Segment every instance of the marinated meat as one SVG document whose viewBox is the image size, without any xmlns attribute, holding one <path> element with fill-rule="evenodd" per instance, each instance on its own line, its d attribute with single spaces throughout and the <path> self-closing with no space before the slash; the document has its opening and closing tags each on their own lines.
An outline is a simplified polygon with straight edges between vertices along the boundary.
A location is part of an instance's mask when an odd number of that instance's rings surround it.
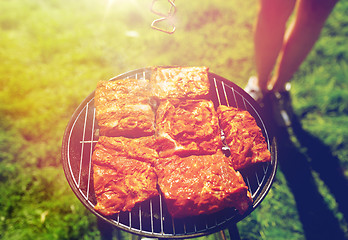
<svg viewBox="0 0 348 240">
<path fill-rule="evenodd" d="M 105 153 L 106 152 L 111 153 L 97 159 L 96 161 L 102 164 L 110 164 L 110 162 L 113 162 L 115 157 L 123 157 L 130 158 L 151 164 L 151 166 L 157 157 L 158 159 L 158 154 L 156 150 L 156 140 L 154 136 L 150 136 L 137 138 L 115 137 L 110 137 L 102 136 L 98 138 L 98 143 L 96 146 L 94 151 L 97 152 L 97 151 Z"/>
<path fill-rule="evenodd" d="M 226 208 L 235 207 L 241 215 L 247 210 L 252 203 L 252 199 L 247 187 L 240 173 L 235 171 L 229 164 L 228 158 L 219 150 L 216 154 L 210 155 L 194 155 L 186 157 L 173 156 L 159 160 L 155 167 L 158 178 L 158 183 L 165 200 L 166 205 L 172 217 L 177 218 L 213 213 Z"/>
<path fill-rule="evenodd" d="M 204 98 L 208 95 L 210 86 L 208 76 L 208 67 L 162 67 L 156 67 L 152 69 L 151 83 L 153 95 L 162 100 L 166 99 L 170 99 L 177 98 L 175 99 L 189 98 L 191 99 Z"/>
<path fill-rule="evenodd" d="M 94 187 L 97 203 L 94 209 L 104 215 L 110 215 L 124 211 L 130 211 L 136 204 L 144 201 L 158 195 L 157 184 L 157 176 L 151 164 L 147 160 L 155 153 L 148 151 L 148 147 L 142 146 L 136 152 L 132 152 L 128 155 L 125 153 L 128 148 L 125 144 L 132 143 L 121 139 L 116 140 L 112 138 L 102 137 L 95 147 L 92 158 L 93 166 Z M 136 148 L 136 142 L 133 142 L 133 147 Z M 137 159 L 145 160 L 144 162 Z"/>
<path fill-rule="evenodd" d="M 158 149 L 160 157 L 166 157 L 175 154 L 182 156 L 194 154 L 213 154 L 222 146 L 221 137 L 221 132 L 219 127 L 217 115 L 212 101 L 201 99 L 203 100 L 178 100 L 174 101 L 167 100 L 162 102 L 157 110 L 156 121 L 156 134 L 158 146 Z"/>
<path fill-rule="evenodd" d="M 99 126 L 101 135 L 110 136 L 140 137 L 154 135 L 154 120 L 155 114 L 152 109 L 149 88 L 149 80 L 127 79 L 123 80 L 107 81 L 100 81 L 97 86 L 95 93 L 96 118 Z"/>
<path fill-rule="evenodd" d="M 125 105 L 131 103 L 144 103 L 142 104 L 148 103 L 149 98 L 150 94 L 149 89 L 149 80 L 145 79 L 134 79 L 130 78 L 128 79 L 115 80 L 107 81 L 99 81 L 96 88 L 95 97 L 96 103 L 94 104 L 98 106 L 111 105 L 115 104 L 118 105 Z"/>
<path fill-rule="evenodd" d="M 233 107 L 229 107 L 222 105 L 220 105 L 217 110 L 220 126 L 224 133 L 225 134 L 226 142 L 230 149 L 231 155 L 230 157 L 233 168 L 239 170 L 258 162 L 266 162 L 271 160 L 271 156 L 261 130 L 257 125 L 255 120 L 248 111 L 241 110 Z"/>
<path fill-rule="evenodd" d="M 184 67 L 162 68 L 153 68 L 151 80 L 130 79 L 111 81 L 103 81 L 98 84 L 95 94 L 96 117 L 100 130 L 100 136 L 93 153 L 94 186 L 97 202 L 95 209 L 104 215 L 110 215 L 124 211 L 131 211 L 135 205 L 158 195 L 158 185 L 170 214 L 175 218 L 179 218 L 213 213 L 226 208 L 236 208 L 240 214 L 245 213 L 252 203 L 251 195 L 241 175 L 238 171 L 255 163 L 270 161 L 270 152 L 260 129 L 249 112 L 231 107 L 221 106 L 215 111 L 213 102 L 208 99 L 209 88 L 208 67 Z M 227 158 L 222 152 L 221 129 L 224 133 L 226 141 L 232 154 Z"/>
<path fill-rule="evenodd" d="M 152 167 L 148 164 L 136 160 L 122 159 L 118 159 L 114 165 L 102 165 L 94 164 L 94 175 L 95 191 L 97 202 L 95 210 L 106 216 L 121 212 L 122 211 L 130 211 L 137 204 L 158 195 L 158 192 L 156 188 L 156 175 Z"/>
</svg>

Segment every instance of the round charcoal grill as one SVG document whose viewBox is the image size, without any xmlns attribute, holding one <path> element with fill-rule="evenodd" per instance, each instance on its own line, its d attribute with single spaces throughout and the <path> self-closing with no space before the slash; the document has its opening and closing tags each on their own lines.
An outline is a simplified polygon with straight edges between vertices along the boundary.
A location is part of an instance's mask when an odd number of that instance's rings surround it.
<svg viewBox="0 0 348 240">
<path fill-rule="evenodd" d="M 248 187 L 253 199 L 253 204 L 245 214 L 241 215 L 234 209 L 225 209 L 217 213 L 179 219 L 173 219 L 167 211 L 163 198 L 159 196 L 136 205 L 131 212 L 123 212 L 107 217 L 102 215 L 94 210 L 96 201 L 93 184 L 92 154 L 99 135 L 99 128 L 95 119 L 94 92 L 89 95 L 79 106 L 74 113 L 65 131 L 62 146 L 62 164 L 68 183 L 77 197 L 92 213 L 119 228 L 128 232 L 148 237 L 165 238 L 188 238 L 206 235 L 222 230 L 238 222 L 251 213 L 265 197 L 270 188 L 276 173 L 277 163 L 277 154 L 276 141 L 270 132 L 261 110 L 256 102 L 238 86 L 224 78 L 213 73 L 209 73 L 211 99 L 216 107 L 221 104 L 247 110 L 254 117 L 264 136 L 271 152 L 271 162 L 258 164 L 251 168 L 240 171 Z M 133 78 L 138 79 L 149 79 L 151 75 L 151 68 L 143 68 L 122 74 L 109 80 Z"/>
</svg>

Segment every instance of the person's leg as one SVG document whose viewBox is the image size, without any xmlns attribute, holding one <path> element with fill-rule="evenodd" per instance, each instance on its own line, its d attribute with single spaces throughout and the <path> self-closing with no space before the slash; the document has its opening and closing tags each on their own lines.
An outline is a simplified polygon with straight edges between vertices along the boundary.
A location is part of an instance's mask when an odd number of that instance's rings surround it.
<svg viewBox="0 0 348 240">
<path fill-rule="evenodd" d="M 267 92 L 267 84 L 283 44 L 283 41 L 286 27 L 286 23 L 294 8 L 296 0 L 260 0 L 260 6 L 254 36 L 255 58 L 255 62 L 256 66 L 258 84 L 262 92 Z"/>
<path fill-rule="evenodd" d="M 269 84 L 269 88 L 275 91 L 280 91 L 284 90 L 286 83 L 290 80 L 310 51 L 320 35 L 321 30 L 327 18 L 338 0 L 299 0 L 296 7 L 296 14 L 285 35 L 284 43 L 280 55 L 279 61 L 275 68 L 274 74 Z"/>
</svg>

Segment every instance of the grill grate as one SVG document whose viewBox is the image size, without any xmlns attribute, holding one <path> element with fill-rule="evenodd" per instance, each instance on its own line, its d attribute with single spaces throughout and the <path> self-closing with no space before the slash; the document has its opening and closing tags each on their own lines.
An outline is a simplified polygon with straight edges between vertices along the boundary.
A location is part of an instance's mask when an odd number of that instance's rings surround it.
<svg viewBox="0 0 348 240">
<path fill-rule="evenodd" d="M 241 220 L 256 208 L 266 195 L 273 181 L 275 174 L 277 165 L 276 146 L 275 140 L 271 136 L 258 106 L 251 97 L 235 84 L 213 73 L 209 73 L 209 79 L 211 83 L 211 98 L 216 106 L 223 104 L 229 106 L 234 106 L 249 111 L 254 118 L 261 129 L 272 155 L 271 162 L 259 164 L 251 169 L 241 171 L 245 181 L 253 198 L 253 204 L 249 211 L 242 216 L 233 208 L 224 210 L 207 216 L 198 216 L 181 219 L 174 219 L 169 215 L 161 195 L 157 197 L 153 198 L 135 206 L 132 211 L 119 213 L 107 218 L 101 215 L 93 209 L 96 203 L 92 178 L 93 172 L 91 159 L 94 147 L 97 142 L 99 134 L 99 128 L 95 119 L 94 92 L 89 95 L 80 105 L 76 110 L 71 119 L 66 129 L 63 140 L 62 151 L 62 162 L 66 177 L 74 193 L 85 206 L 97 216 L 126 231 L 143 236 L 165 238 L 183 238 L 196 237 L 209 234 L 225 228 L 230 224 Z M 151 74 L 151 68 L 143 68 L 120 75 L 110 80 L 131 78 L 140 79 L 149 79 Z"/>
</svg>

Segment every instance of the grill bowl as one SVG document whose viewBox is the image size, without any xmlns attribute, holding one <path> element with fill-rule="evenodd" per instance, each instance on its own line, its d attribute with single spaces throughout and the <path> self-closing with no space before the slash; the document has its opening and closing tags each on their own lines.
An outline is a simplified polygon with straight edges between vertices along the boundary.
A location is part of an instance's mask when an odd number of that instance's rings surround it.
<svg viewBox="0 0 348 240">
<path fill-rule="evenodd" d="M 268 193 L 276 173 L 277 165 L 277 147 L 275 139 L 272 135 L 266 119 L 257 103 L 242 89 L 232 82 L 216 74 L 209 72 L 210 89 L 211 99 L 216 107 L 222 104 L 239 108 L 248 111 L 255 119 L 262 132 L 271 153 L 271 162 L 257 164 L 251 168 L 240 170 L 252 196 L 254 204 L 241 216 L 233 207 L 213 214 L 196 216 L 180 219 L 173 219 L 168 212 L 161 195 L 136 205 L 130 212 L 124 212 L 106 217 L 94 210 L 96 201 L 93 184 L 92 154 L 99 135 L 99 128 L 95 119 L 94 92 L 87 96 L 74 112 L 67 126 L 63 137 L 62 148 L 62 165 L 68 182 L 72 190 L 77 197 L 91 212 L 114 226 L 131 233 L 147 237 L 162 238 L 189 238 L 207 235 L 221 230 L 241 220 L 254 211 Z M 138 79 L 149 79 L 151 75 L 151 68 L 141 68 L 117 76 L 109 80 L 133 78 Z"/>
</svg>

